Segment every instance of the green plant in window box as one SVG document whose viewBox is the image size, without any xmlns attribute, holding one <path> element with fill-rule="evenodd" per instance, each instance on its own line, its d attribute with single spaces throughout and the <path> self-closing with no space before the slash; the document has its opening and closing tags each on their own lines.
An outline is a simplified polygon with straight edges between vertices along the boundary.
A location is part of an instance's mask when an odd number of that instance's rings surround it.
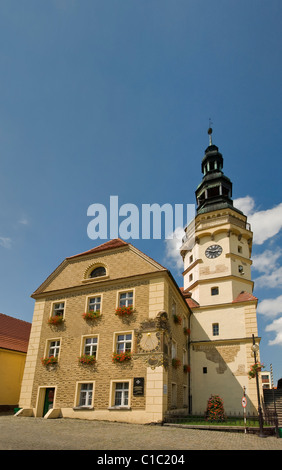
<svg viewBox="0 0 282 470">
<path fill-rule="evenodd" d="M 131 352 L 124 352 L 120 353 L 114 353 L 112 356 L 112 361 L 115 363 L 119 363 L 126 362 L 130 361 L 132 357 Z"/>
<path fill-rule="evenodd" d="M 57 364 L 58 362 L 58 357 L 52 356 L 51 356 L 47 358 L 42 358 L 41 361 L 44 366 L 53 365 Z"/>
<path fill-rule="evenodd" d="M 173 316 L 173 320 L 175 324 L 180 325 L 181 325 L 182 321 L 182 319 L 180 315 L 174 314 Z"/>
<path fill-rule="evenodd" d="M 186 373 L 190 373 L 191 371 L 191 367 L 189 365 L 185 364 L 184 366 L 183 364 L 183 372 Z"/>
<path fill-rule="evenodd" d="M 99 318 L 101 314 L 99 309 L 95 311 L 91 311 L 87 312 L 82 315 L 85 320 L 93 320 Z"/>
<path fill-rule="evenodd" d="M 183 331 L 184 335 L 189 336 L 191 334 L 191 330 L 189 328 L 185 327 L 184 326 Z"/>
<path fill-rule="evenodd" d="M 57 316 L 53 316 L 48 319 L 48 324 L 53 325 L 59 325 L 63 323 L 64 321 L 64 320 L 63 316 L 55 315 Z"/>
<path fill-rule="evenodd" d="M 257 363 L 252 365 L 249 372 L 248 373 L 249 378 L 255 378 L 257 372 L 259 372 L 265 367 L 263 363 L 257 362 Z"/>
<path fill-rule="evenodd" d="M 123 307 L 118 307 L 115 311 L 115 313 L 116 315 L 124 317 L 129 316 L 133 313 L 133 306 L 121 306 Z"/>
<path fill-rule="evenodd" d="M 179 367 L 180 367 L 181 363 L 181 361 L 179 359 L 175 358 L 173 358 L 172 361 L 172 367 L 176 369 Z"/>
<path fill-rule="evenodd" d="M 84 354 L 78 358 L 80 364 L 93 365 L 96 363 L 96 357 L 94 355 L 90 355 Z"/>
</svg>

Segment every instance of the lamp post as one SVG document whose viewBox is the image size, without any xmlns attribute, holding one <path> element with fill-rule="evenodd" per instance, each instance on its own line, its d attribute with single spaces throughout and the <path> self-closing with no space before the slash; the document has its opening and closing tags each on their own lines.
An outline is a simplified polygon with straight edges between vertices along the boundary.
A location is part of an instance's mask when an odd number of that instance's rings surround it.
<svg viewBox="0 0 282 470">
<path fill-rule="evenodd" d="M 263 432 L 263 419 L 261 405 L 259 389 L 259 385 L 258 374 L 257 368 L 255 369 L 255 373 L 257 392 L 258 405 L 259 425 L 260 428 L 259 437 L 266 437 L 266 436 Z M 259 347 L 255 342 L 254 334 L 252 334 L 253 342 L 252 348 L 251 348 L 254 354 L 255 365 L 256 363 L 257 365 L 257 359 L 256 354 L 259 348 Z"/>
</svg>

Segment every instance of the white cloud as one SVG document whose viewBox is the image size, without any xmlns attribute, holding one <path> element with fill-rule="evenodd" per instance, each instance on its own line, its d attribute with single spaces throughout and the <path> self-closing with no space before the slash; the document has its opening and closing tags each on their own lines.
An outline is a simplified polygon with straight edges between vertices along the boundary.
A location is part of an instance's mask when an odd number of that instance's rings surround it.
<svg viewBox="0 0 282 470">
<path fill-rule="evenodd" d="M 279 314 L 282 314 L 282 295 L 281 295 L 276 298 L 272 299 L 265 299 L 258 303 L 257 312 L 264 315 L 268 317 L 275 317 Z"/>
<path fill-rule="evenodd" d="M 274 250 L 276 251 L 266 250 L 261 254 L 255 255 L 253 257 L 253 266 L 257 271 L 265 273 L 269 273 L 278 267 L 277 262 L 277 260 L 281 257 L 282 253 L 282 248 L 278 248 Z"/>
<path fill-rule="evenodd" d="M 11 248 L 12 241 L 11 238 L 7 237 L 0 237 L 0 246 L 1 246 L 8 249 Z"/>
<path fill-rule="evenodd" d="M 182 258 L 180 254 L 180 248 L 182 245 L 182 239 L 185 233 L 182 227 L 177 227 L 173 233 L 173 238 L 169 238 L 165 240 L 165 258 L 168 264 L 179 269 L 183 270 L 183 262 Z"/>
<path fill-rule="evenodd" d="M 18 223 L 24 225 L 28 225 L 29 223 L 27 219 L 28 218 L 22 217 L 19 221 Z"/>
<path fill-rule="evenodd" d="M 248 221 L 251 225 L 252 230 L 254 235 L 254 244 L 260 245 L 264 243 L 265 241 L 279 233 L 282 228 L 282 203 L 276 206 L 271 209 L 260 211 L 254 211 L 255 203 L 253 197 L 247 196 L 243 198 L 239 198 L 234 200 L 234 206 L 243 212 L 248 217 Z"/>
<path fill-rule="evenodd" d="M 253 198 L 250 196 L 246 196 L 242 198 L 238 198 L 233 201 L 235 207 L 240 210 L 246 215 L 248 216 L 249 215 L 252 213 L 255 206 L 255 202 Z"/>
<path fill-rule="evenodd" d="M 279 345 L 282 346 L 282 317 L 280 317 L 272 322 L 272 323 L 266 326 L 265 330 L 270 332 L 274 332 L 276 335 L 276 337 L 272 340 L 270 340 L 268 344 L 271 346 L 275 345 Z"/>
<path fill-rule="evenodd" d="M 279 267 L 271 272 L 270 271 L 254 280 L 256 287 L 273 288 L 277 288 L 282 287 L 282 266 Z"/>
</svg>

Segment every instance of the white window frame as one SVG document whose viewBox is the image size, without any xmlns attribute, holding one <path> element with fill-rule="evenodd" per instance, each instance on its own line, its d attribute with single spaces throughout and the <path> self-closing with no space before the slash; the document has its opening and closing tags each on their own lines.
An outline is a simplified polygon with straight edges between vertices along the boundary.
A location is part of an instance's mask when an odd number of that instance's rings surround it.
<svg viewBox="0 0 282 470">
<path fill-rule="evenodd" d="M 102 294 L 98 293 L 94 295 L 90 295 L 86 297 L 85 313 L 86 312 L 94 311 L 100 310 L 98 311 L 102 312 L 102 304 L 103 298 Z M 97 308 L 93 310 L 90 310 L 90 301 L 94 299 L 97 299 L 100 298 L 100 307 L 99 309 Z M 98 306 L 98 302 L 97 302 L 94 305 Z"/>
<path fill-rule="evenodd" d="M 88 407 L 92 406 L 93 400 L 93 383 L 85 383 L 80 385 L 79 395 L 79 399 L 78 406 L 82 408 Z M 82 405 L 82 401 L 85 401 L 84 405 L 83 403 Z"/>
<path fill-rule="evenodd" d="M 94 405 L 95 385 L 95 381 L 81 381 L 76 383 L 76 389 L 75 398 L 74 409 L 93 409 Z M 92 391 L 90 390 L 85 390 L 87 399 L 88 399 L 87 403 L 85 405 L 81 405 L 81 396 L 82 388 L 87 385 L 91 385 L 90 384 L 92 385 Z M 92 392 L 91 401 L 89 400 L 90 394 Z"/>
<path fill-rule="evenodd" d="M 54 340 L 49 342 L 49 346 L 48 357 L 54 356 L 55 357 L 59 357 L 60 350 L 61 344 L 60 345 L 60 340 Z M 55 353 L 51 353 L 51 348 L 54 352 Z M 55 343 L 54 346 L 51 346 L 52 343 Z"/>
<path fill-rule="evenodd" d="M 114 353 L 118 354 L 124 352 L 132 352 L 133 350 L 133 340 L 134 338 L 133 331 L 128 331 L 126 332 L 115 332 L 114 341 L 114 349 L 113 347 Z M 125 345 L 130 344 L 130 349 Z M 130 340 L 129 337 L 127 340 L 126 336 L 131 336 Z M 125 338 L 118 339 L 118 338 L 123 336 Z M 120 348 L 123 344 L 125 348 Z"/>
<path fill-rule="evenodd" d="M 66 305 L 66 300 L 64 299 L 63 299 L 56 301 L 52 302 L 51 306 L 50 317 L 51 318 L 57 316 L 62 316 L 63 318 L 65 317 Z M 64 305 L 63 308 L 59 307 L 56 308 L 56 305 L 60 305 L 62 304 Z M 57 312 L 60 311 L 62 310 L 62 314 Z"/>
<path fill-rule="evenodd" d="M 110 392 L 110 404 L 109 409 L 112 410 L 126 409 L 130 409 L 131 405 L 131 396 L 132 380 L 130 379 L 123 379 L 121 380 L 113 380 L 111 381 Z M 121 392 L 121 402 L 120 404 L 116 404 L 117 392 Z M 119 390 L 116 389 L 117 384 L 118 385 L 123 384 L 127 386 L 127 388 L 124 387 Z"/>
<path fill-rule="evenodd" d="M 171 358 L 173 359 L 177 358 L 177 342 L 173 339 L 172 338 L 171 349 Z"/>
<path fill-rule="evenodd" d="M 135 309 L 135 288 L 131 288 L 129 289 L 125 289 L 117 291 L 116 304 L 116 308 L 118 308 L 122 307 L 121 302 L 120 296 L 124 294 L 127 294 L 132 293 L 132 303 L 129 303 L 129 299 L 131 299 L 131 297 L 126 297 L 125 300 L 125 306 L 132 306 L 133 310 Z"/>
<path fill-rule="evenodd" d="M 99 335 L 90 335 L 92 336 L 87 335 L 82 337 L 82 354 L 87 354 L 86 352 L 86 348 L 90 347 L 90 353 L 87 355 L 93 355 L 97 360 L 98 355 Z M 87 344 L 87 340 L 92 340 L 88 345 Z"/>
<path fill-rule="evenodd" d="M 58 337 L 54 338 L 53 338 L 46 340 L 44 355 L 45 359 L 46 358 L 53 356 L 58 358 L 59 360 L 62 344 L 62 338 Z M 55 348 L 56 355 L 52 354 L 50 354 L 51 348 L 51 344 L 52 342 L 59 343 L 59 344 L 52 346 L 52 348 Z"/>
</svg>

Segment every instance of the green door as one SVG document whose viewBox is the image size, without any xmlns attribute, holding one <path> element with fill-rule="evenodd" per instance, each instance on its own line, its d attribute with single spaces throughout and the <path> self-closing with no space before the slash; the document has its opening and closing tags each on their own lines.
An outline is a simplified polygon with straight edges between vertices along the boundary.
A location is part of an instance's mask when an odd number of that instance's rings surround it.
<svg viewBox="0 0 282 470">
<path fill-rule="evenodd" d="M 55 390 L 54 388 L 46 388 L 45 397 L 44 403 L 43 416 L 53 407 L 54 396 Z"/>
</svg>

